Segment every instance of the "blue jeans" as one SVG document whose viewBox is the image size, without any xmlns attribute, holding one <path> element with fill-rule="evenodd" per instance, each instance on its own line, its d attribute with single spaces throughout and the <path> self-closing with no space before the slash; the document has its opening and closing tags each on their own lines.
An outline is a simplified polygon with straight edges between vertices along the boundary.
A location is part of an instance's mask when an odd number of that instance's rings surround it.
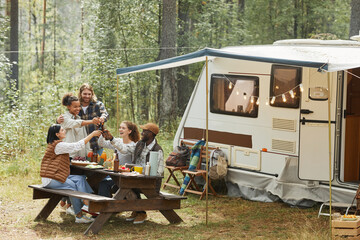
<svg viewBox="0 0 360 240">
<path fill-rule="evenodd" d="M 56 180 L 52 179 L 50 183 L 46 186 L 46 188 L 57 189 L 66 189 L 78 191 L 88 193 L 92 193 L 93 191 L 89 184 L 88 184 L 86 180 L 86 176 L 82 175 L 69 175 L 64 183 L 62 183 Z M 82 206 L 84 205 L 81 199 L 70 197 L 70 201 L 74 209 L 75 214 L 78 214 L 81 210 Z"/>
<path fill-rule="evenodd" d="M 98 195 L 99 195 L 107 197 L 112 197 L 111 190 L 114 186 L 115 183 L 114 182 L 110 176 L 106 176 L 99 184 L 99 186 Z"/>
</svg>

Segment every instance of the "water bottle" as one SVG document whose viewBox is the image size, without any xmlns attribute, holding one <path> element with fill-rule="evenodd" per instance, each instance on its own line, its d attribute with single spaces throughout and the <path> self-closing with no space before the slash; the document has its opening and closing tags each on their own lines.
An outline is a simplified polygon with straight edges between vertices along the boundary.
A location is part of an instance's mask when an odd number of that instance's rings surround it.
<svg viewBox="0 0 360 240">
<path fill-rule="evenodd" d="M 150 162 L 147 162 L 146 166 L 145 167 L 145 175 L 148 176 L 150 175 L 150 171 L 151 165 L 150 167 Z"/>
</svg>

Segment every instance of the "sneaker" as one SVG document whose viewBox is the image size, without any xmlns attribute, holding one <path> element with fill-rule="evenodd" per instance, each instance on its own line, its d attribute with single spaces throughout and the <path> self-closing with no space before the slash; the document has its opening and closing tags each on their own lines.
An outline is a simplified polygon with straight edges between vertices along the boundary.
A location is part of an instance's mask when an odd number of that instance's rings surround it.
<svg viewBox="0 0 360 240">
<path fill-rule="evenodd" d="M 79 218 L 80 217 L 76 217 L 75 219 L 75 223 L 90 223 L 94 221 L 96 219 L 88 218 L 87 216 L 83 215 L 83 216 Z"/>
<path fill-rule="evenodd" d="M 138 214 L 134 220 L 133 224 L 134 223 L 135 224 L 139 224 L 143 223 L 146 219 L 147 218 L 147 214 L 145 213 L 138 213 Z"/>
<path fill-rule="evenodd" d="M 134 211 L 133 211 L 131 215 L 127 218 L 126 217 L 126 221 L 132 221 L 136 218 L 138 213 Z"/>
<path fill-rule="evenodd" d="M 83 211 L 88 213 L 89 212 L 88 207 L 88 205 L 82 205 L 84 206 L 80 209 Z"/>
<path fill-rule="evenodd" d="M 66 211 L 67 207 L 67 206 L 66 202 L 61 200 L 60 203 L 60 208 L 65 211 Z"/>
<path fill-rule="evenodd" d="M 66 214 L 72 215 L 75 216 L 75 213 L 73 207 L 68 207 L 66 210 Z"/>
<path fill-rule="evenodd" d="M 88 205 L 83 205 L 83 207 L 81 209 L 82 211 L 90 214 L 94 216 L 96 216 L 100 214 L 99 212 L 93 212 L 95 213 L 89 212 L 89 208 Z"/>
</svg>

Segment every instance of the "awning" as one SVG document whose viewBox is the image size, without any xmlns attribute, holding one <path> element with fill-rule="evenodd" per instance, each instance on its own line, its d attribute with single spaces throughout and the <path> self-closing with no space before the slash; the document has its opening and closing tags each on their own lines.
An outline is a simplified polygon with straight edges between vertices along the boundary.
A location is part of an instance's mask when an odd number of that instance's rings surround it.
<svg viewBox="0 0 360 240">
<path fill-rule="evenodd" d="M 274 45 L 259 45 L 251 46 L 229 47 L 221 49 L 217 49 L 207 48 L 184 55 L 135 66 L 117 69 L 117 74 L 120 75 L 146 71 L 164 69 L 177 67 L 194 63 L 204 61 L 207 55 L 211 59 L 219 57 L 259 62 L 265 62 L 304 67 L 317 68 L 325 70 L 330 72 L 360 67 L 360 43 L 354 41 L 332 40 L 317 40 L 305 39 L 292 41 L 290 40 L 275 42 Z"/>
</svg>

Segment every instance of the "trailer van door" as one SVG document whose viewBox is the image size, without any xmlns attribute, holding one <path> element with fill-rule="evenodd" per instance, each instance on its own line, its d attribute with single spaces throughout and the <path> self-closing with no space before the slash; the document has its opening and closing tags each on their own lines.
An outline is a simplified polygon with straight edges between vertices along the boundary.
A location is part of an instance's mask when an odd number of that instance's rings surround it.
<svg viewBox="0 0 360 240">
<path fill-rule="evenodd" d="M 344 137 L 345 143 L 343 150 L 344 154 L 344 161 L 342 165 L 344 169 L 343 172 L 343 181 L 348 182 L 354 182 L 358 184 L 360 177 L 360 100 L 360 80 L 355 76 L 360 76 L 360 68 L 354 68 L 356 69 L 351 69 L 347 75 L 347 80 L 345 85 L 344 83 L 344 90 L 345 96 L 343 106 L 344 110 L 343 121 L 344 124 L 342 129 Z"/>
<path fill-rule="evenodd" d="M 334 109 L 335 103 L 336 103 L 334 95 L 332 97 L 331 92 L 335 94 L 335 88 L 336 84 L 329 74 L 331 85 L 328 92 L 327 73 L 320 73 L 315 69 L 303 68 L 303 90 L 301 100 L 299 135 L 299 178 L 305 180 L 320 180 L 329 181 L 329 146 L 328 111 L 328 99 L 331 104 L 331 109 Z M 334 110 L 331 110 L 331 162 L 332 166 L 331 179 L 333 179 L 333 171 L 334 161 L 333 157 L 334 147 L 334 135 L 335 129 Z"/>
</svg>

